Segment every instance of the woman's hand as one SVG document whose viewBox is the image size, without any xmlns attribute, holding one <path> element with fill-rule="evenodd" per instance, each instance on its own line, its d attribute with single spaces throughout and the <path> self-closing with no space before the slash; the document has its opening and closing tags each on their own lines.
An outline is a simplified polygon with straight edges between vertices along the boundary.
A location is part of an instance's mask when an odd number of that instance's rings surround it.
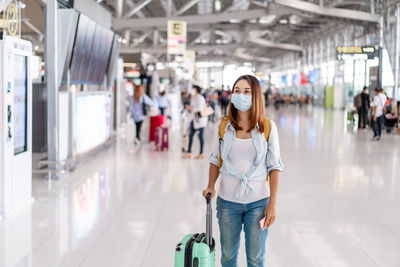
<svg viewBox="0 0 400 267">
<path fill-rule="evenodd" d="M 213 199 L 215 194 L 215 189 L 213 188 L 208 188 L 204 190 L 203 191 L 203 197 L 206 198 L 206 195 L 209 193 L 211 193 L 211 199 Z"/>
<path fill-rule="evenodd" d="M 264 228 L 268 228 L 269 227 L 274 223 L 276 216 L 276 207 L 275 203 L 270 201 L 266 208 L 264 213 L 266 218 L 264 224 Z"/>
</svg>

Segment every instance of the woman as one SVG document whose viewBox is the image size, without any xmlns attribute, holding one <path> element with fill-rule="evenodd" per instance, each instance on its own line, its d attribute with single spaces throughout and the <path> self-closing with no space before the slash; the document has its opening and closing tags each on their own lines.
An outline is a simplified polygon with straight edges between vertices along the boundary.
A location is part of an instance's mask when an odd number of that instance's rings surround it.
<svg viewBox="0 0 400 267">
<path fill-rule="evenodd" d="M 132 111 L 132 117 L 136 125 L 136 138 L 133 142 L 138 143 L 140 142 L 140 135 L 142 124 L 145 118 L 146 114 L 146 105 L 151 106 L 155 104 L 153 100 L 148 96 L 144 93 L 144 85 L 134 86 L 133 102 L 132 105 L 131 113 Z"/>
<path fill-rule="evenodd" d="M 228 118 L 223 136 L 219 137 L 214 147 L 214 151 L 210 157 L 210 166 L 208 187 L 203 192 L 203 197 L 210 193 L 213 199 L 215 192 L 215 185 L 217 178 L 221 176 L 217 202 L 217 216 L 220 229 L 220 235 L 222 252 L 221 263 L 223 267 L 238 267 L 237 259 L 240 242 L 240 236 L 243 223 L 245 235 L 247 263 L 248 267 L 264 267 L 265 246 L 269 228 L 275 222 L 279 175 L 283 168 L 280 158 L 280 152 L 277 128 L 274 122 L 266 119 L 264 101 L 261 87 L 257 79 L 250 75 L 245 75 L 238 78 L 233 86 Z M 261 230 L 260 221 L 265 217 L 264 225 L 265 230 Z M 269 175 L 269 184 L 267 179 Z"/>
<path fill-rule="evenodd" d="M 193 138 L 196 131 L 200 132 L 199 133 L 200 148 L 200 152 L 196 159 L 203 159 L 204 157 L 203 150 L 204 152 L 204 128 L 206 127 L 208 120 L 208 116 L 202 117 L 200 114 L 202 110 L 206 103 L 205 98 L 201 94 L 201 88 L 197 86 L 193 86 L 194 91 L 194 95 L 192 95 L 190 102 L 190 106 L 186 104 L 186 109 L 190 112 L 191 116 L 190 130 L 189 139 L 189 144 L 187 153 L 182 158 L 191 158 L 191 153 L 193 142 Z"/>
<path fill-rule="evenodd" d="M 165 115 L 165 112 L 168 106 L 168 96 L 167 96 L 165 91 L 162 91 L 159 95 L 158 100 L 157 98 L 159 108 L 161 115 Z"/>
</svg>

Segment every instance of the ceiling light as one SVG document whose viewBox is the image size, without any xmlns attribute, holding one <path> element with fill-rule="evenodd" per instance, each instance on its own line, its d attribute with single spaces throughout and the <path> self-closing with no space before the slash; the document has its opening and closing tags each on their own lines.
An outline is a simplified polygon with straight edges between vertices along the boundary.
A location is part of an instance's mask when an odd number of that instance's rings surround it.
<svg viewBox="0 0 400 267">
<path fill-rule="evenodd" d="M 221 1 L 219 0 L 215 0 L 214 6 L 215 10 L 215 11 L 219 12 L 221 10 L 222 6 Z"/>
<path fill-rule="evenodd" d="M 261 17 L 259 21 L 259 23 L 264 24 L 270 24 L 275 20 L 277 16 L 275 15 L 269 15 L 267 16 Z"/>
<path fill-rule="evenodd" d="M 137 63 L 132 63 L 124 62 L 123 65 L 123 67 L 136 68 L 137 67 Z"/>
<path fill-rule="evenodd" d="M 122 41 L 122 44 L 126 44 L 127 42 L 127 40 L 126 39 L 122 39 L 121 43 Z"/>
<path fill-rule="evenodd" d="M 221 39 L 217 39 L 216 42 L 217 44 L 221 44 L 222 42 L 222 40 Z"/>
<path fill-rule="evenodd" d="M 296 15 L 291 15 L 293 16 L 290 16 L 289 20 L 290 24 L 298 24 L 301 20 L 301 18 L 300 17 Z"/>
<path fill-rule="evenodd" d="M 35 46 L 34 49 L 35 51 L 39 50 L 39 46 Z"/>
<path fill-rule="evenodd" d="M 239 23 L 242 21 L 238 19 L 232 19 L 228 22 L 233 23 Z"/>
<path fill-rule="evenodd" d="M 288 22 L 288 20 L 286 19 L 282 19 L 278 22 L 280 22 L 280 24 L 287 24 Z"/>
</svg>

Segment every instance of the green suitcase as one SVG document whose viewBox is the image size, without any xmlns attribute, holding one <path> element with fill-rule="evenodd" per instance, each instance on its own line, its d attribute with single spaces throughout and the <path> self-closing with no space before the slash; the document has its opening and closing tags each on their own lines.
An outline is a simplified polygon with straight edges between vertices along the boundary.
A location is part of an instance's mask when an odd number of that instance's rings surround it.
<svg viewBox="0 0 400 267">
<path fill-rule="evenodd" d="M 206 233 L 200 233 L 186 235 L 177 245 L 175 251 L 175 267 L 215 267 L 215 241 L 212 237 L 212 217 L 211 198 L 211 194 L 208 194 L 206 198 L 207 202 L 206 230 Z"/>
</svg>

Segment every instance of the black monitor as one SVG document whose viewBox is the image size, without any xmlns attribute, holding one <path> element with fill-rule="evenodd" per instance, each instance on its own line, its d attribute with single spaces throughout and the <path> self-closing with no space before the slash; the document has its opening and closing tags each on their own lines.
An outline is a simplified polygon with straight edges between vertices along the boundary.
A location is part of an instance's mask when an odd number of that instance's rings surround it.
<svg viewBox="0 0 400 267">
<path fill-rule="evenodd" d="M 114 35 L 113 32 L 97 24 L 82 13 L 79 18 L 78 26 L 72 55 L 70 83 L 73 84 L 102 84 L 104 81 L 104 77 L 106 73 L 110 57 Z"/>
</svg>

